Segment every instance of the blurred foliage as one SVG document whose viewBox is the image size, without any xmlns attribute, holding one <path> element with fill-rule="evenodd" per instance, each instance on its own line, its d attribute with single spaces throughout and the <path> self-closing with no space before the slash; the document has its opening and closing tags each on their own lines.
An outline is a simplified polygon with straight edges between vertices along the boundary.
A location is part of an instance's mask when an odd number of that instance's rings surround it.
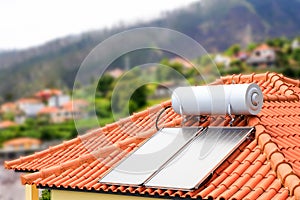
<svg viewBox="0 0 300 200">
<path fill-rule="evenodd" d="M 240 45 L 239 44 L 235 44 L 231 46 L 225 51 L 225 55 L 229 56 L 233 56 L 239 53 L 241 49 Z"/>
<path fill-rule="evenodd" d="M 57 124 L 42 124 L 38 121 L 40 120 L 32 119 L 27 119 L 25 123 L 22 125 L 9 128 L 0 130 L 0 146 L 2 146 L 3 142 L 14 138 L 23 137 L 28 137 L 40 139 L 43 141 L 55 140 L 59 139 L 61 140 L 65 140 L 73 138 L 77 136 L 77 131 L 76 129 L 73 121 Z"/>
<path fill-rule="evenodd" d="M 46 189 L 45 188 L 42 192 L 41 197 L 40 196 L 39 200 L 51 200 L 51 191 Z"/>
<path fill-rule="evenodd" d="M 31 94 L 35 91 L 47 87 L 72 88 L 74 84 L 74 79 L 81 63 L 93 48 L 101 42 L 113 35 L 133 28 L 142 27 L 160 27 L 169 28 L 183 33 L 194 39 L 202 45 L 209 51 L 223 51 L 232 44 L 244 44 L 247 36 L 251 36 L 251 41 L 262 41 L 271 38 L 285 35 L 288 39 L 295 36 L 300 32 L 300 17 L 299 12 L 300 8 L 300 4 L 299 0 L 291 0 L 287 1 L 279 0 L 245 0 L 241 1 L 235 0 L 206 0 L 194 2 L 192 5 L 169 12 L 154 20 L 128 25 L 121 25 L 67 37 L 56 39 L 38 47 L 21 50 L 13 50 L 0 53 L 0 92 L 1 94 L 0 101 L 6 101 L 13 100 L 21 96 Z M 156 51 L 148 52 L 144 49 L 143 52 L 138 52 L 133 53 L 130 62 L 131 66 L 135 66 L 146 63 L 152 63 L 156 62 L 162 58 L 161 53 Z M 118 59 L 111 68 L 119 67 L 125 69 L 126 54 Z M 275 41 L 268 41 L 271 45 L 282 47 L 287 38 L 281 38 Z M 100 62 L 99 65 L 95 65 L 95 70 L 89 70 L 84 78 L 83 82 L 90 82 L 89 78 L 101 64 Z M 169 34 L 161 34 L 158 40 L 172 43 L 177 41 L 169 41 Z M 116 41 L 109 49 L 118 51 L 120 44 Z M 143 41 L 143 36 L 135 35 L 136 41 Z M 249 45 L 249 50 L 253 49 L 254 45 Z M 236 51 L 232 49 L 228 54 L 232 54 Z M 153 41 L 153 47 L 159 45 Z M 115 51 L 111 53 L 115 56 Z"/>
<path fill-rule="evenodd" d="M 249 66 L 244 62 L 235 57 L 239 51 L 243 51 L 238 44 L 233 44 L 223 53 L 232 58 L 229 66 L 218 63 L 216 71 L 212 58 L 214 56 L 207 54 L 195 59 L 194 64 L 198 69 L 183 66 L 183 63 L 172 62 L 166 58 L 161 60 L 161 66 L 156 68 L 152 68 L 151 74 L 145 69 L 146 73 L 139 69 L 130 70 L 126 75 L 119 78 L 114 78 L 106 73 L 99 81 L 95 98 L 95 109 L 98 119 L 87 119 L 79 120 L 77 125 L 84 130 L 116 121 L 121 117 L 126 117 L 134 112 L 140 111 L 146 107 L 162 101 L 164 99 L 150 99 L 151 95 L 155 93 L 158 83 L 163 83 L 172 81 L 175 77 L 182 76 L 192 85 L 207 84 L 200 81 L 199 77 L 203 74 L 211 74 L 213 82 L 218 75 L 222 75 L 245 73 L 249 74 L 253 72 L 260 73 L 268 71 L 281 73 L 289 77 L 296 78 L 300 78 L 300 48 L 292 48 L 292 41 L 282 37 L 279 38 L 269 39 L 266 42 L 276 50 L 276 63 L 272 66 Z M 18 137 L 31 137 L 40 139 L 45 141 L 59 139 L 66 140 L 77 136 L 77 131 L 73 121 L 57 124 L 49 123 L 49 119 L 45 117 L 39 117 L 36 119 L 27 119 L 25 124 L 0 131 L 0 145 L 7 140 Z M 84 90 L 93 91 L 91 86 L 80 86 L 79 92 L 84 99 L 85 95 Z M 142 80 L 148 80 L 149 76 L 157 81 L 155 84 L 142 85 L 138 83 L 143 83 Z M 8 113 L 1 116 L 1 119 L 14 120 L 13 113 Z M 251 52 L 258 44 L 251 43 L 246 47 L 246 51 Z M 114 107 L 115 111 L 121 114 L 113 116 L 112 104 Z M 118 89 L 116 93 L 114 90 L 117 85 Z M 136 86 L 135 90 L 130 90 Z"/>
</svg>

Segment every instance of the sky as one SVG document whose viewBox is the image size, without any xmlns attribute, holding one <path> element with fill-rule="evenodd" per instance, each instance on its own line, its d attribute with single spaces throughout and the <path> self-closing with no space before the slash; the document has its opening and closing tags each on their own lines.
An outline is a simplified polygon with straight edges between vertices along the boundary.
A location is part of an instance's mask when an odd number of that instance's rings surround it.
<svg viewBox="0 0 300 200">
<path fill-rule="evenodd" d="M 159 17 L 164 12 L 187 5 L 197 0 L 153 0 L 149 1 L 141 0 L 82 0 L 0 0 L 0 49 L 22 49 L 39 45 L 54 39 L 72 34 L 79 34 L 87 31 L 100 29 L 105 27 L 109 28 L 117 25 L 121 23 L 132 23 L 141 20 L 147 20 Z"/>
</svg>

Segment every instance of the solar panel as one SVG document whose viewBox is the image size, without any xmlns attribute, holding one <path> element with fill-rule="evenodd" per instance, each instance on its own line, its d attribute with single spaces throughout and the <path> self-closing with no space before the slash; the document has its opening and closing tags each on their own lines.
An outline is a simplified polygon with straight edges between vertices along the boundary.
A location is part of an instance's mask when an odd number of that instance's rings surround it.
<svg viewBox="0 0 300 200">
<path fill-rule="evenodd" d="M 185 145 L 192 140 L 201 129 L 200 127 L 196 128 L 165 128 L 160 130 L 153 136 L 147 141 L 138 149 L 127 157 L 127 158 L 114 168 L 105 176 L 99 181 L 99 182 L 111 185 L 118 185 L 137 186 L 142 184 L 157 171 L 177 152 Z"/>
<path fill-rule="evenodd" d="M 246 138 L 254 128 L 225 128 L 227 127 L 219 128 L 210 127 L 202 132 L 202 133 L 195 137 L 193 141 L 180 151 L 170 160 L 166 163 L 162 169 L 155 174 L 145 184 L 145 186 L 150 187 L 172 189 L 190 190 L 196 188 L 227 158 Z"/>
</svg>

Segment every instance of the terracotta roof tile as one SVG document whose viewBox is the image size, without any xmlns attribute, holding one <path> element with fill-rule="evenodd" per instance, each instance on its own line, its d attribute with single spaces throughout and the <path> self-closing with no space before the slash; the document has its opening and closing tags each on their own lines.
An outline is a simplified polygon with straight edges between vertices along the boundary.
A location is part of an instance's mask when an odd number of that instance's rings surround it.
<svg viewBox="0 0 300 200">
<path fill-rule="evenodd" d="M 4 163 L 7 168 L 20 170 L 39 171 L 35 173 L 22 176 L 22 183 L 35 184 L 39 186 L 55 187 L 88 191 L 115 192 L 123 194 L 136 194 L 152 196 L 156 195 L 168 198 L 192 198 L 251 199 L 300 199 L 300 105 L 299 101 L 300 89 L 300 81 L 287 78 L 279 74 L 273 73 L 265 73 L 265 74 L 235 75 L 224 77 L 212 84 L 224 84 L 256 82 L 261 88 L 264 95 L 264 105 L 260 114 L 256 116 L 237 117 L 233 126 L 255 126 L 255 138 L 251 141 L 247 140 L 217 169 L 210 180 L 204 185 L 194 191 L 168 190 L 155 188 L 116 186 L 110 186 L 98 183 L 99 178 L 129 153 L 140 145 L 148 138 L 155 133 L 155 120 L 160 110 L 170 105 L 170 101 L 155 106 L 114 123 L 98 129 L 72 140 L 33 155 Z M 230 118 L 222 116 L 209 116 L 205 122 L 199 121 L 192 118 L 185 123 L 189 126 L 228 126 Z M 161 116 L 158 125 L 168 127 L 181 126 L 182 118 L 170 108 Z"/>
<path fill-rule="evenodd" d="M 15 122 L 7 120 L 4 121 L 1 121 L 0 124 L 0 129 L 3 129 L 15 126 L 19 125 L 15 123 Z"/>
</svg>

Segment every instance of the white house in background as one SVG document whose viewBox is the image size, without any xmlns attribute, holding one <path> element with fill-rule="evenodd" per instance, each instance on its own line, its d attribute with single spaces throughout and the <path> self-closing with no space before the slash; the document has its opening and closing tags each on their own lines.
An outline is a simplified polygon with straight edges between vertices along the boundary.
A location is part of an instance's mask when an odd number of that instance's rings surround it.
<svg viewBox="0 0 300 200">
<path fill-rule="evenodd" d="M 291 46 L 293 50 L 296 49 L 300 48 L 300 43 L 298 39 L 294 39 Z"/>
<path fill-rule="evenodd" d="M 247 60 L 247 64 L 255 66 L 262 65 L 272 65 L 275 63 L 276 59 L 276 53 L 274 49 L 266 44 L 261 44 L 261 45 L 254 49 L 250 56 Z"/>
<path fill-rule="evenodd" d="M 194 67 L 192 63 L 180 57 L 176 57 L 169 60 L 171 61 L 169 61 L 171 64 L 178 63 L 182 65 L 183 67 L 188 68 L 192 68 Z"/>
<path fill-rule="evenodd" d="M 116 78 L 120 77 L 125 71 L 119 68 L 115 68 L 117 69 L 114 69 L 110 71 L 108 71 L 108 74 L 113 77 Z"/>
<path fill-rule="evenodd" d="M 220 55 L 222 54 L 217 54 L 214 59 L 214 62 L 217 64 L 222 64 L 226 67 L 229 67 L 231 62 L 231 58 L 230 58 L 226 56 Z"/>
<path fill-rule="evenodd" d="M 80 99 L 75 99 L 77 100 L 70 101 L 64 104 L 60 107 L 51 106 L 53 107 L 47 106 L 40 110 L 39 115 L 41 117 L 45 116 L 53 123 L 60 123 L 71 120 L 76 119 L 87 117 L 88 112 L 87 111 L 88 106 L 88 102 L 84 100 Z"/>
<path fill-rule="evenodd" d="M 45 106 L 42 101 L 39 100 L 34 98 L 23 98 L 19 100 L 18 99 L 17 104 L 18 108 L 24 113 L 26 117 L 36 117 L 39 111 Z"/>
<path fill-rule="evenodd" d="M 48 100 L 48 106 L 51 107 L 61 107 L 66 103 L 70 101 L 70 96 L 62 94 L 60 95 L 51 96 Z"/>
</svg>

